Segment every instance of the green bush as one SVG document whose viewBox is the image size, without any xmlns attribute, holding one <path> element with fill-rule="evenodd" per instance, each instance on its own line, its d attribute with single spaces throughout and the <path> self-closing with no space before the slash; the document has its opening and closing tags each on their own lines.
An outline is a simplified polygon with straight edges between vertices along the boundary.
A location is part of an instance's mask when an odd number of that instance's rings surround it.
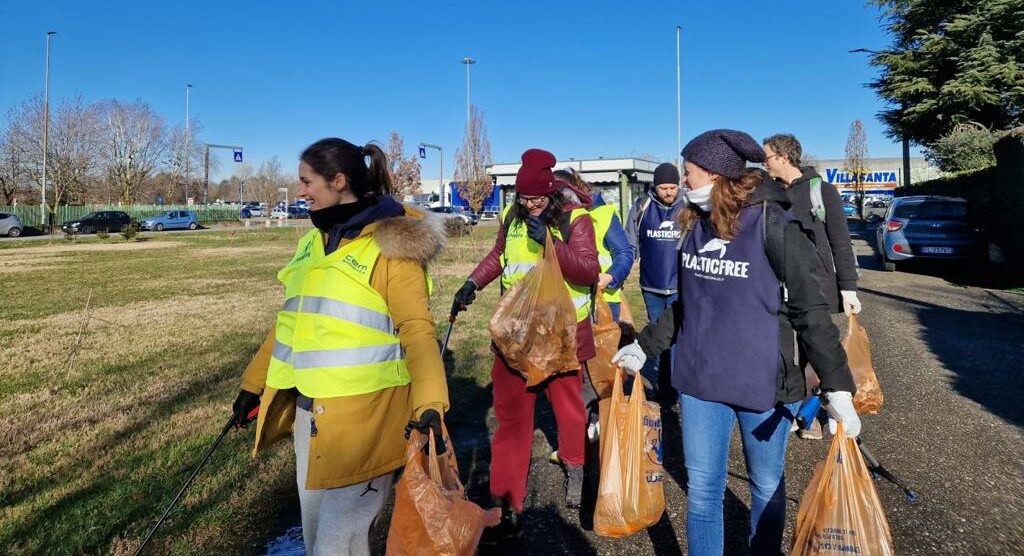
<svg viewBox="0 0 1024 556">
<path fill-rule="evenodd" d="M 958 124 L 952 131 L 929 146 L 925 153 L 925 158 L 944 172 L 961 172 L 983 169 L 996 165 L 996 159 L 994 151 L 995 135 L 985 128 L 981 126 L 970 124 Z"/>
<path fill-rule="evenodd" d="M 127 224 L 122 227 L 120 233 L 125 240 L 130 241 L 135 239 L 139 233 L 140 227 L 139 223 L 134 220 Z"/>
<path fill-rule="evenodd" d="M 110 236 L 109 232 L 106 230 L 98 230 L 96 233 L 97 238 L 103 241 L 106 241 Z"/>
<path fill-rule="evenodd" d="M 69 228 L 64 230 L 64 240 L 68 242 L 74 242 L 77 238 L 77 230 L 74 228 Z"/>
</svg>

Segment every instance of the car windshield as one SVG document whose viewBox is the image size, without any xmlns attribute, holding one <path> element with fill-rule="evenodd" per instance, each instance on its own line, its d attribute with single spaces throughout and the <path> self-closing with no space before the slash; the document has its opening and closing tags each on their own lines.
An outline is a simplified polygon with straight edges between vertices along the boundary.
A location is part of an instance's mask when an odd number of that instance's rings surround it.
<svg viewBox="0 0 1024 556">
<path fill-rule="evenodd" d="M 926 220 L 966 220 L 968 215 L 967 207 L 965 203 L 958 202 L 938 201 L 925 201 L 920 203 L 910 203 L 896 207 L 894 214 L 894 218 L 914 218 Z"/>
<path fill-rule="evenodd" d="M 89 212 L 81 217 L 80 220 L 82 220 L 94 218 L 98 218 L 101 214 L 98 212 Z"/>
<path fill-rule="evenodd" d="M 162 216 L 160 217 L 172 218 L 176 216 L 176 211 L 166 211 L 166 212 L 159 216 Z"/>
</svg>

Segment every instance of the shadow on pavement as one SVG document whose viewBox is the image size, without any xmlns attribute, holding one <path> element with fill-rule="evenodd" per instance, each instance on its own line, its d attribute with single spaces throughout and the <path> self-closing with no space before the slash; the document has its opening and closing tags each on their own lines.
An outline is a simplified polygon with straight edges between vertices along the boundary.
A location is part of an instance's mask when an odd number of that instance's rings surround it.
<svg viewBox="0 0 1024 556">
<path fill-rule="evenodd" d="M 1024 427 L 1024 406 L 1019 403 L 1024 394 L 1024 383 L 1020 376 L 1020 366 L 1024 356 L 1024 314 L 1019 307 L 1013 307 L 1001 299 L 1003 312 L 970 311 L 946 307 L 898 295 L 862 287 L 864 292 L 911 305 L 922 327 L 923 338 L 940 363 L 954 374 L 952 385 L 958 393 L 980 404 L 993 414 L 1019 427 Z"/>
</svg>

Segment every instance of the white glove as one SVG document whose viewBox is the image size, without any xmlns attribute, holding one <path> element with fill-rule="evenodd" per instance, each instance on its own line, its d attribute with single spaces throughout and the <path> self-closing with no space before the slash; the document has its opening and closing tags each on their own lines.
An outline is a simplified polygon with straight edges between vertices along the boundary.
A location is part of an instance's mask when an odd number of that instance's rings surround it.
<svg viewBox="0 0 1024 556">
<path fill-rule="evenodd" d="M 841 291 L 844 313 L 847 315 L 860 313 L 862 309 L 862 305 L 857 296 L 857 291 Z"/>
<path fill-rule="evenodd" d="M 618 351 L 612 358 L 612 362 L 619 365 L 629 374 L 635 374 L 641 370 L 647 358 L 638 342 L 634 341 L 633 343 L 625 346 Z"/>
<path fill-rule="evenodd" d="M 860 434 L 861 426 L 861 422 L 852 402 L 852 393 L 844 391 L 832 391 L 825 394 L 828 401 L 826 408 L 829 415 L 829 428 L 831 433 L 835 434 L 837 427 L 837 421 L 842 421 L 844 425 L 845 436 L 849 438 L 855 438 Z"/>
</svg>

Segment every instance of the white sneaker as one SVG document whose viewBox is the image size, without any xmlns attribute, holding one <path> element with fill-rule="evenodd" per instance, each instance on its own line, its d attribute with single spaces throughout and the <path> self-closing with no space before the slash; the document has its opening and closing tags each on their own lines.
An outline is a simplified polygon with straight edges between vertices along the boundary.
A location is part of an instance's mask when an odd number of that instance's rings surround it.
<svg viewBox="0 0 1024 556">
<path fill-rule="evenodd" d="M 599 423 L 595 421 L 590 423 L 587 428 L 587 437 L 590 443 L 594 443 L 598 441 L 600 436 Z"/>
</svg>

